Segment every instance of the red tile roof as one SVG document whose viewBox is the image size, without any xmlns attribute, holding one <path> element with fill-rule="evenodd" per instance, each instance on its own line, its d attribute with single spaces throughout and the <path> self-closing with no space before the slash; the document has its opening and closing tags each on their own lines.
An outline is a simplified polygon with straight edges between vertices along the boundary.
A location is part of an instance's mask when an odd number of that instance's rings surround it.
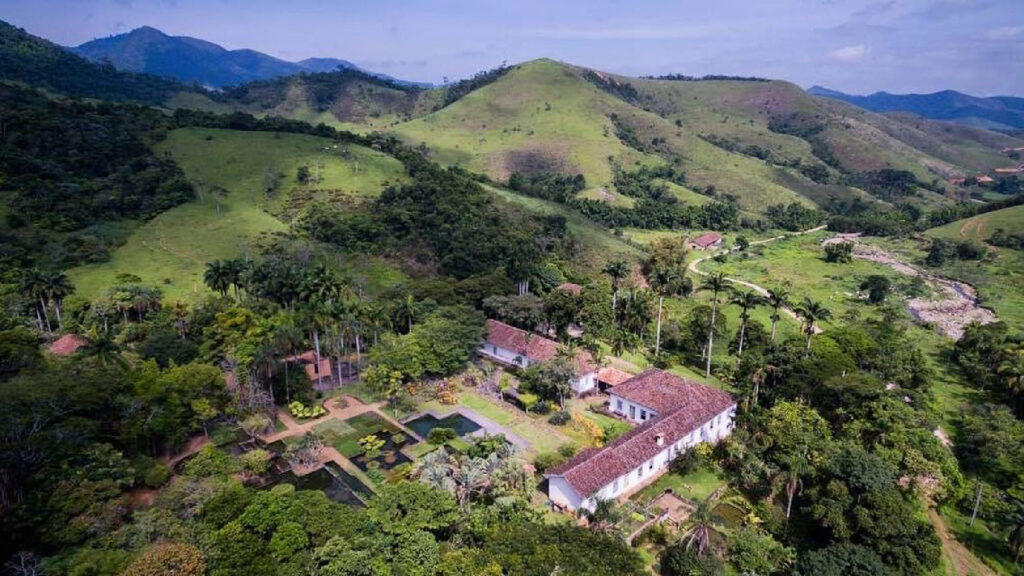
<svg viewBox="0 0 1024 576">
<path fill-rule="evenodd" d="M 76 353 L 79 348 L 88 345 L 88 340 L 75 334 L 66 334 L 52 343 L 49 348 L 50 352 L 56 355 L 65 356 L 70 356 Z"/>
<path fill-rule="evenodd" d="M 617 396 L 629 401 L 636 403 L 660 413 L 666 412 L 685 403 L 691 391 L 688 383 L 703 387 L 701 384 L 683 379 L 668 372 L 655 369 L 650 369 L 617 385 L 613 393 Z"/>
<path fill-rule="evenodd" d="M 732 397 L 726 393 L 686 379 L 658 370 L 650 370 L 621 385 L 644 383 L 656 388 L 671 383 L 681 391 L 671 396 L 679 402 L 652 420 L 634 429 L 603 448 L 583 451 L 572 459 L 552 469 L 546 476 L 562 476 L 578 494 L 587 497 L 622 476 L 630 472 L 688 434 L 699 428 L 734 404 Z M 659 436 L 664 440 L 663 445 L 658 443 Z M 652 396 L 664 396 L 662 391 Z"/>
<path fill-rule="evenodd" d="M 719 234 L 714 232 L 710 232 L 697 237 L 692 240 L 693 244 L 700 247 L 705 248 L 721 241 L 723 237 Z"/>
<path fill-rule="evenodd" d="M 495 320 L 486 320 L 487 332 L 486 341 L 501 348 L 512 351 L 533 361 L 540 362 L 546 361 L 555 357 L 562 346 L 558 343 L 542 336 L 536 335 Z M 590 354 L 584 350 L 576 354 L 577 368 L 582 374 L 596 371 L 596 367 Z"/>
<path fill-rule="evenodd" d="M 308 379 L 312 382 L 317 382 L 317 372 L 316 367 L 315 352 L 311 350 L 298 355 L 288 356 L 283 359 L 285 362 L 302 364 Z M 330 358 L 321 354 L 320 366 L 323 378 L 330 378 L 332 374 Z"/>
<path fill-rule="evenodd" d="M 634 377 L 632 374 L 610 367 L 603 367 L 598 370 L 596 374 L 598 381 L 612 386 L 616 386 Z"/>
<path fill-rule="evenodd" d="M 561 284 L 556 289 L 570 292 L 577 296 L 579 296 L 582 292 L 583 288 L 581 285 L 569 282 Z"/>
</svg>

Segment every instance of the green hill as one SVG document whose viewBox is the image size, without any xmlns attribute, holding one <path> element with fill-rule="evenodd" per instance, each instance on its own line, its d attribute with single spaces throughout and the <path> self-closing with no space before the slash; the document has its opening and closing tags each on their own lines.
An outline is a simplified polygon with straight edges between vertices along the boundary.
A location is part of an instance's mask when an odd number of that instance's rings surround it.
<svg viewBox="0 0 1024 576">
<path fill-rule="evenodd" d="M 980 214 L 928 230 L 927 234 L 934 237 L 958 240 L 971 240 L 979 242 L 986 242 L 995 230 L 1002 229 L 1008 234 L 1018 236 L 1024 234 L 1024 204 Z"/>
<path fill-rule="evenodd" d="M 107 262 L 79 267 L 70 272 L 80 295 L 91 299 L 111 285 L 117 273 L 135 273 L 143 282 L 160 286 L 167 298 L 190 298 L 207 293 L 201 278 L 206 261 L 254 253 L 253 243 L 264 235 L 287 230 L 287 219 L 312 197 L 346 204 L 377 196 L 386 184 L 404 178 L 402 166 L 396 159 L 357 145 L 335 145 L 330 140 L 304 135 L 189 128 L 176 130 L 155 147 L 158 154 L 170 154 L 196 188 L 198 199 L 165 211 L 136 230 Z M 295 181 L 299 166 L 308 166 L 321 180 L 307 186 Z M 277 185 L 271 195 L 264 192 L 270 175 L 277 175 Z"/>
</svg>

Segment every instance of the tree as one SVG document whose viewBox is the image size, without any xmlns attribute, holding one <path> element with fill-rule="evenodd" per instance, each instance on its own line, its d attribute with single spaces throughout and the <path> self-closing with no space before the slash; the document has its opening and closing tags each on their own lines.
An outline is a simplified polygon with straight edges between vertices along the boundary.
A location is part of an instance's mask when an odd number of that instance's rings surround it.
<svg viewBox="0 0 1024 576">
<path fill-rule="evenodd" d="M 692 548 L 683 543 L 678 543 L 667 548 L 659 561 L 661 576 L 724 576 L 726 572 L 726 567 L 723 561 L 714 554 L 700 555 Z"/>
<path fill-rule="evenodd" d="M 1009 396 L 1015 400 L 1017 415 L 1024 415 L 1024 341 L 1009 345 L 1005 348 L 1002 354 L 1003 358 L 997 367 L 996 372 Z"/>
<path fill-rule="evenodd" d="M 742 356 L 743 353 L 744 340 L 746 329 L 750 319 L 750 311 L 764 303 L 764 298 L 758 294 L 752 291 L 748 291 L 733 296 L 731 302 L 741 308 L 741 322 L 738 349 L 737 355 Z"/>
<path fill-rule="evenodd" d="M 784 288 L 777 288 L 768 291 L 768 303 L 772 309 L 771 322 L 771 341 L 774 342 L 776 334 L 777 323 L 781 316 L 779 311 L 789 305 L 789 292 Z"/>
<path fill-rule="evenodd" d="M 710 275 L 704 279 L 700 286 L 701 290 L 709 290 L 713 292 L 712 304 L 711 327 L 708 332 L 706 355 L 706 364 L 705 377 L 711 377 L 711 366 L 713 351 L 714 328 L 717 315 L 717 309 L 719 293 L 728 289 L 728 285 L 724 273 L 718 272 Z"/>
<path fill-rule="evenodd" d="M 1020 562 L 1024 557 L 1024 501 L 1014 498 L 1013 503 L 1014 509 L 1008 517 L 1006 521 L 1010 528 L 1008 536 L 1008 542 L 1012 554 L 1015 561 Z"/>
<path fill-rule="evenodd" d="M 657 267 L 653 272 L 649 280 L 653 290 L 658 294 L 659 298 L 657 319 L 655 356 L 660 353 L 661 334 L 664 299 L 666 295 L 671 295 L 677 292 L 679 283 L 683 279 L 671 268 L 667 268 Z"/>
<path fill-rule="evenodd" d="M 611 278 L 612 304 L 613 312 L 616 308 L 617 304 L 617 295 L 621 280 L 629 275 L 629 268 L 625 261 L 617 259 L 606 264 L 602 270 L 602 272 Z"/>
<path fill-rule="evenodd" d="M 207 263 L 203 276 L 204 282 L 210 289 L 218 293 L 222 296 L 226 296 L 231 283 L 230 278 L 230 271 L 223 261 L 216 260 Z"/>
<path fill-rule="evenodd" d="M 197 548 L 189 544 L 177 543 L 162 543 L 148 549 L 123 572 L 121 576 L 201 576 L 205 573 L 206 567 L 202 552 Z"/>
<path fill-rule="evenodd" d="M 792 505 L 795 496 L 801 493 L 803 489 L 803 477 L 807 472 L 810 466 L 805 453 L 795 453 L 788 456 L 779 477 L 785 488 L 787 498 L 786 515 L 787 520 L 790 518 Z"/>
<path fill-rule="evenodd" d="M 884 302 L 891 289 L 891 282 L 887 277 L 879 275 L 869 275 L 860 285 L 860 290 L 868 290 L 868 301 L 873 304 L 880 304 Z"/>
<path fill-rule="evenodd" d="M 61 271 L 52 271 L 44 275 L 45 282 L 44 287 L 47 300 L 53 304 L 56 314 L 59 328 L 63 330 L 62 315 L 62 308 L 64 299 L 75 291 L 74 286 L 66 274 Z"/>
<path fill-rule="evenodd" d="M 36 316 L 37 326 L 40 331 L 52 332 L 49 320 L 46 301 L 47 297 L 47 274 L 36 268 L 32 268 L 23 271 L 19 280 L 19 287 L 22 293 L 34 302 Z"/>
<path fill-rule="evenodd" d="M 722 527 L 723 519 L 718 511 L 719 506 L 736 507 L 732 504 L 723 500 L 724 490 L 720 488 L 699 502 L 696 508 L 681 526 L 681 535 L 680 542 L 688 548 L 694 548 L 698 556 L 703 556 L 716 545 L 715 539 L 720 537 L 723 533 Z"/>
<path fill-rule="evenodd" d="M 571 382 L 576 376 L 575 362 L 562 357 L 557 357 L 550 360 L 531 365 L 523 372 L 523 391 L 532 392 L 544 399 L 558 402 L 564 409 L 566 397 L 572 394 Z"/>
<path fill-rule="evenodd" d="M 769 575 L 778 573 L 791 566 L 796 559 L 796 555 L 794 550 L 785 546 L 773 538 L 770 534 L 756 528 L 749 527 L 731 532 L 728 537 L 728 560 L 740 573 L 747 574 Z"/>
<path fill-rule="evenodd" d="M 806 347 L 809 351 L 812 337 L 816 331 L 816 322 L 828 320 L 831 316 L 831 311 L 818 302 L 814 301 L 806 297 L 796 310 L 799 315 L 803 317 L 805 325 L 805 333 L 807 334 Z"/>
<path fill-rule="evenodd" d="M 882 560 L 879 555 L 869 548 L 861 545 L 848 543 L 834 543 L 822 549 L 810 551 L 802 555 L 797 566 L 797 573 L 801 576 L 893 576 L 893 572 Z"/>
<path fill-rule="evenodd" d="M 385 534 L 400 535 L 420 530 L 435 532 L 446 529 L 454 524 L 458 518 L 458 505 L 453 496 L 447 492 L 437 490 L 419 482 L 402 481 L 395 484 L 382 484 L 367 508 L 367 515 Z"/>
<path fill-rule="evenodd" d="M 853 254 L 853 242 L 840 242 L 826 245 L 824 249 L 826 261 L 832 263 L 848 263 L 852 262 Z"/>
</svg>

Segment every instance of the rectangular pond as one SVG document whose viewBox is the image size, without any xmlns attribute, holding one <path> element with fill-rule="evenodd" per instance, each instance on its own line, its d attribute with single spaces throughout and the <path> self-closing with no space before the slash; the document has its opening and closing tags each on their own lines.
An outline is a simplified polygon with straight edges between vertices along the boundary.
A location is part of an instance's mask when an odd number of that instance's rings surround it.
<svg viewBox="0 0 1024 576">
<path fill-rule="evenodd" d="M 421 437 L 426 438 L 430 431 L 435 428 L 446 428 L 454 430 L 457 436 L 462 437 L 481 429 L 481 425 L 460 413 L 456 412 L 442 418 L 438 418 L 431 414 L 425 414 L 409 421 L 404 424 L 414 431 Z"/>
<path fill-rule="evenodd" d="M 372 491 L 357 478 L 342 469 L 336 463 L 328 462 L 323 467 L 303 476 L 297 476 L 291 471 L 278 475 L 267 487 L 283 483 L 292 484 L 298 490 L 321 490 L 331 499 L 338 502 L 361 507 L 365 505 L 365 500 L 372 495 Z"/>
</svg>

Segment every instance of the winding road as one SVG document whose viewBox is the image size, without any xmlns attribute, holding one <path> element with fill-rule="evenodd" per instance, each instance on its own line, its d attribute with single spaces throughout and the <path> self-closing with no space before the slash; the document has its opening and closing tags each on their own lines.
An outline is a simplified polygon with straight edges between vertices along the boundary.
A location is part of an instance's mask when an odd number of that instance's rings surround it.
<svg viewBox="0 0 1024 576">
<path fill-rule="evenodd" d="M 734 252 L 739 251 L 739 247 L 734 247 L 714 252 L 700 258 L 696 259 L 689 263 L 688 270 L 700 276 L 707 276 L 709 273 L 699 270 L 698 265 L 704 261 L 722 255 Z M 756 241 L 750 242 L 750 246 L 762 245 L 794 235 L 802 235 L 817 232 L 825 229 L 827 225 L 822 225 L 811 229 L 773 237 Z M 729 277 L 725 277 L 726 281 L 749 288 L 763 296 L 767 297 L 769 293 L 768 289 L 756 284 L 747 281 Z M 788 307 L 783 307 L 781 310 L 786 314 L 800 322 L 801 318 L 794 310 Z M 823 330 L 815 325 L 814 329 L 815 333 L 819 333 Z"/>
</svg>

